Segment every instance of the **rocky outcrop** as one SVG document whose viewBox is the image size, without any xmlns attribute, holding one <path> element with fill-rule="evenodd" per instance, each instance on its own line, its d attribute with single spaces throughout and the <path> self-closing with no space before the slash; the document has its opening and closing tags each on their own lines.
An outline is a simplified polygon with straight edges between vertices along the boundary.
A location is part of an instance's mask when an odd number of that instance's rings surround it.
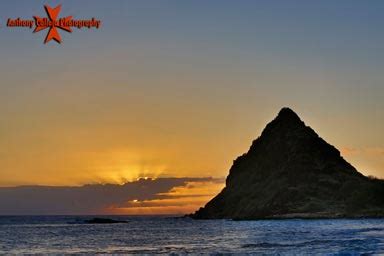
<svg viewBox="0 0 384 256">
<path fill-rule="evenodd" d="M 226 182 L 226 187 L 214 198 L 190 217 L 198 219 L 229 218 L 234 219 L 288 218 L 298 217 L 305 218 L 350 217 L 384 217 L 384 181 L 367 177 L 358 172 L 354 167 L 341 157 L 340 152 L 317 135 L 315 131 L 309 127 L 289 108 L 283 108 L 275 119 L 266 126 L 260 137 L 253 142 L 248 152 L 237 158 L 230 169 Z"/>
<path fill-rule="evenodd" d="M 84 223 L 89 224 L 108 224 L 123 223 L 127 223 L 127 221 L 122 220 L 118 220 L 107 218 L 102 218 L 97 217 L 87 220 L 85 220 Z"/>
</svg>

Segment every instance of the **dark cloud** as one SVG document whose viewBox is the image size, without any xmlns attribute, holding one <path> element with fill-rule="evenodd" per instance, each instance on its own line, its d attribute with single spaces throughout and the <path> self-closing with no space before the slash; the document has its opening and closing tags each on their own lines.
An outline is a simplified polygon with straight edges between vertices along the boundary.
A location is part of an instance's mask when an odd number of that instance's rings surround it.
<svg viewBox="0 0 384 256">
<path fill-rule="evenodd" d="M 106 207 L 125 205 L 129 201 L 134 200 L 138 200 L 142 201 L 146 200 L 163 199 L 167 197 L 164 193 L 168 192 L 173 188 L 186 186 L 190 182 L 213 182 L 222 183 L 223 179 L 205 178 L 160 178 L 156 179 L 141 179 L 137 181 L 125 183 L 124 185 L 106 184 L 85 185 L 80 187 L 73 187 L 33 186 L 5 187 L 0 189 L 0 215 L 43 215 L 50 214 L 54 215 L 63 214 L 101 214 Z"/>
</svg>

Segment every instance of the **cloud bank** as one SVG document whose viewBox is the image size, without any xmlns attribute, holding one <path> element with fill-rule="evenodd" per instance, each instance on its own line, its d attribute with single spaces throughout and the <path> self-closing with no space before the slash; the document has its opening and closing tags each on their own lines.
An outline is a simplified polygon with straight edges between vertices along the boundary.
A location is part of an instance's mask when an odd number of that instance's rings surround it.
<svg viewBox="0 0 384 256">
<path fill-rule="evenodd" d="M 223 185 L 224 179 L 209 178 L 170 178 L 148 179 L 141 179 L 121 185 L 113 184 L 104 184 L 87 185 L 76 187 L 30 186 L 8 187 L 0 188 L 0 215 L 61 215 L 71 214 L 75 215 L 90 214 L 127 214 L 172 213 L 183 212 L 183 208 L 187 211 L 191 210 L 191 206 L 196 207 L 196 202 L 205 201 L 214 196 Z"/>
</svg>

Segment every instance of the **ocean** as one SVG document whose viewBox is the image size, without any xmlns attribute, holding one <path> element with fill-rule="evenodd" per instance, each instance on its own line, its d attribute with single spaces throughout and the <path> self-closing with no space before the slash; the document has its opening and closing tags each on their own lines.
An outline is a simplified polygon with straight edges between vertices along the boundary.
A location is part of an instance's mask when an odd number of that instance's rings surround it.
<svg viewBox="0 0 384 256">
<path fill-rule="evenodd" d="M 110 218 L 128 221 L 127 223 L 107 224 L 80 224 L 84 220 L 92 218 L 95 216 L 1 216 L 0 221 L 0 254 L 137 254 L 198 254 L 335 254 L 351 255 L 364 254 L 384 254 L 384 219 L 348 219 L 302 220 L 298 219 L 284 220 L 237 221 L 225 220 L 194 220 L 187 218 L 157 217 L 133 217 L 115 216 Z"/>
</svg>

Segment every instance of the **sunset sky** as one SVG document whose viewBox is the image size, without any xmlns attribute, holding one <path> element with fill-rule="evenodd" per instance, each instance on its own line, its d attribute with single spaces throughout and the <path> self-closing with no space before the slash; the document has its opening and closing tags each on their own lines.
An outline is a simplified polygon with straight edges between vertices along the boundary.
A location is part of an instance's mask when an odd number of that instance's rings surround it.
<svg viewBox="0 0 384 256">
<path fill-rule="evenodd" d="M 166 209 L 153 208 L 152 213 L 186 212 L 206 202 L 223 187 L 223 180 L 235 158 L 248 150 L 252 140 L 258 137 L 265 126 L 285 106 L 290 107 L 325 140 L 339 149 L 346 160 L 364 174 L 384 178 L 384 1 L 337 1 L 121 1 L 9 1 L 0 2 L 0 187 L 8 187 L 22 185 L 79 186 L 86 184 L 122 184 L 135 181 L 139 178 L 161 178 L 212 177 L 221 180 L 184 181 L 161 193 L 189 194 L 188 200 L 176 197 L 185 204 L 174 203 L 172 197 L 154 199 L 148 207 L 171 207 Z M 45 16 L 44 3 L 53 7 L 62 3 L 61 17 L 72 15 L 77 19 L 99 18 L 102 22 L 101 29 L 75 29 L 71 34 L 60 30 L 63 41 L 60 45 L 55 42 L 43 43 L 47 31 L 32 33 L 33 29 L 5 27 L 7 19 L 19 17 L 29 19 L 36 15 Z M 125 213 L 143 213 L 139 210 L 128 209 Z M 191 208 L 189 200 L 196 201 Z"/>
</svg>

